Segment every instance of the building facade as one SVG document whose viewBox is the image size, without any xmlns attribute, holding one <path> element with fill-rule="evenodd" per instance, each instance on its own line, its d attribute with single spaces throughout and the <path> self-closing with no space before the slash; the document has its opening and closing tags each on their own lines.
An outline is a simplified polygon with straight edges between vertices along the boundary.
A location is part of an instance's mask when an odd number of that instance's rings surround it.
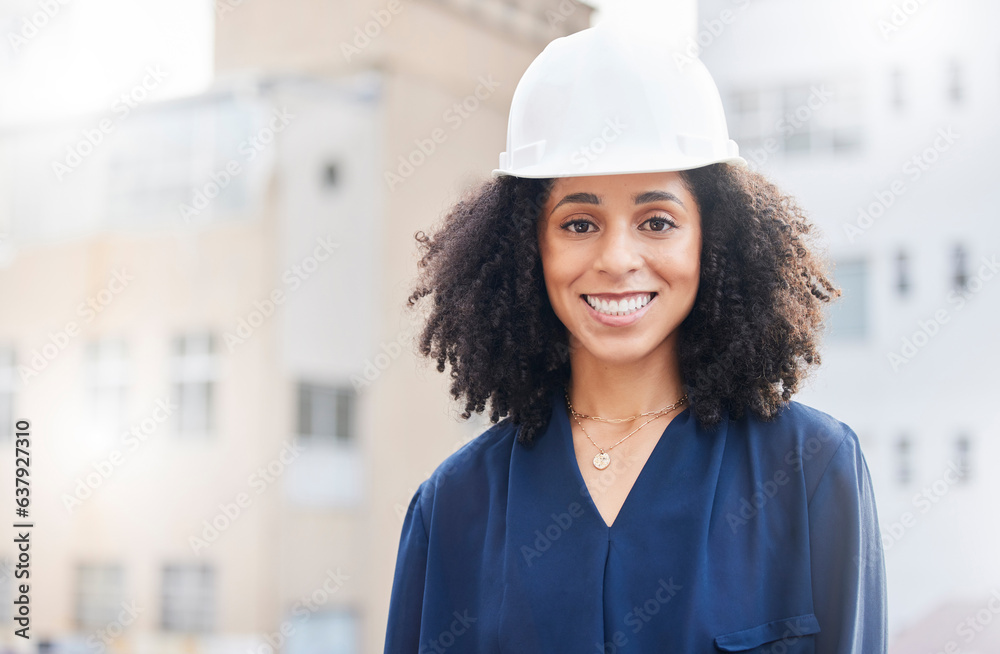
<svg viewBox="0 0 1000 654">
<path fill-rule="evenodd" d="M 697 34 L 687 45 L 708 65 L 722 92 L 731 134 L 750 163 L 793 195 L 819 228 L 834 265 L 834 278 L 844 294 L 830 312 L 822 366 L 795 398 L 830 412 L 857 430 L 873 475 L 889 583 L 891 653 L 946 651 L 949 643 L 966 651 L 993 651 L 1000 646 L 1000 562 L 995 553 L 1000 527 L 991 499 L 999 489 L 990 467 L 1000 459 L 1000 424 L 991 408 L 999 387 L 993 372 L 1000 356 L 992 336 L 1000 311 L 1000 230 L 990 196 L 991 151 L 998 146 L 997 110 L 1000 105 L 1000 52 L 990 32 L 1000 21 L 997 5 L 969 0 L 955 3 L 885 2 L 804 3 L 787 0 L 701 0 Z"/>
<path fill-rule="evenodd" d="M 29 420 L 34 434 L 33 512 L 41 537 L 32 551 L 33 638 L 61 651 L 172 652 L 381 652 L 395 557 L 405 508 L 417 486 L 446 456 L 487 427 L 483 419 L 461 422 L 447 392 L 447 377 L 414 357 L 415 318 L 403 310 L 416 269 L 415 231 L 431 226 L 466 187 L 488 176 L 504 143 L 510 98 L 519 76 L 548 40 L 589 26 L 591 7 L 577 2 L 292 2 L 216 3 L 216 82 L 198 96 L 111 106 L 106 113 L 0 131 L 0 231 L 0 297 L 10 309 L 0 319 L 0 445 L 13 461 L 12 420 Z M 1 545 L 0 596 L 13 597 L 16 548 Z M 4 645 L 24 649 L 5 627 Z M 0 479 L 12 489 L 12 470 L 3 470 Z M 10 601 L 0 619 L 11 625 Z"/>
</svg>

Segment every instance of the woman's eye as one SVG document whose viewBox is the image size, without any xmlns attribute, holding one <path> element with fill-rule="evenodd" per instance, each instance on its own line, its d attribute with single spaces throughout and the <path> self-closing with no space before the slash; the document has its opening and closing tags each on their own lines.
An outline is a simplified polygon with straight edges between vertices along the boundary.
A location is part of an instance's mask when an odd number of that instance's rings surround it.
<svg viewBox="0 0 1000 654">
<path fill-rule="evenodd" d="M 649 219 L 643 224 L 650 224 L 651 231 L 660 232 L 664 232 L 671 228 L 676 228 L 676 225 L 673 220 L 666 216 L 656 216 Z"/>
<path fill-rule="evenodd" d="M 585 220 L 572 220 L 561 226 L 561 228 L 571 232 L 581 234 L 589 232 L 588 227 L 592 225 L 591 221 Z M 582 225 L 583 229 L 579 229 Z"/>
<path fill-rule="evenodd" d="M 642 223 L 649 226 L 649 231 L 658 232 L 665 232 L 677 227 L 676 223 L 668 216 L 665 215 L 661 216 L 655 216 Z M 584 219 L 576 219 L 564 223 L 560 228 L 576 234 L 583 234 L 592 232 L 591 227 L 596 227 L 592 221 Z"/>
</svg>

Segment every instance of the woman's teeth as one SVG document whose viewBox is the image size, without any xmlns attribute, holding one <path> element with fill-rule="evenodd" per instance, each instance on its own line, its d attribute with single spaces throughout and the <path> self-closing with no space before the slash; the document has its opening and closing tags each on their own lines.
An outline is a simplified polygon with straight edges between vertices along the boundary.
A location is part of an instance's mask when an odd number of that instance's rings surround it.
<svg viewBox="0 0 1000 654">
<path fill-rule="evenodd" d="M 628 315 L 637 311 L 647 304 L 652 298 L 653 294 L 648 293 L 631 296 L 618 301 L 612 300 L 608 301 L 584 295 L 584 297 L 590 306 L 600 313 L 607 315 L 620 316 Z"/>
</svg>

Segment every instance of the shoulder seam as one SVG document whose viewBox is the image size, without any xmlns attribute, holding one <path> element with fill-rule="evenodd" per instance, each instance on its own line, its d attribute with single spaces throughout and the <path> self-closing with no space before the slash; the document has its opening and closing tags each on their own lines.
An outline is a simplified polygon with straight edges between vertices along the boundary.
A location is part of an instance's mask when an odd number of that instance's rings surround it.
<svg viewBox="0 0 1000 654">
<path fill-rule="evenodd" d="M 475 457 L 480 456 L 482 451 L 509 437 L 511 433 L 516 433 L 516 426 L 512 423 L 505 423 L 501 421 L 478 435 L 471 438 L 441 461 L 435 469 L 420 485 L 417 492 L 420 496 L 418 502 L 425 536 L 429 538 L 429 531 L 425 514 L 432 514 L 439 488 L 449 478 L 456 473 L 466 468 L 468 463 Z M 429 503 L 428 509 L 424 508 L 424 503 Z"/>
<path fill-rule="evenodd" d="M 425 520 L 422 506 L 423 502 L 423 491 L 426 481 L 421 484 L 417 491 L 417 496 L 415 504 L 415 511 L 419 512 L 420 523 L 422 528 L 425 539 L 425 541 L 429 539 L 428 529 Z"/>
<path fill-rule="evenodd" d="M 485 431 L 463 443 L 463 445 L 450 454 L 440 465 L 444 469 L 450 469 L 457 465 L 459 460 L 472 455 L 477 450 L 488 444 L 500 441 L 507 436 L 508 431 L 512 429 L 513 424 L 505 424 L 501 422 L 495 424 Z"/>
<path fill-rule="evenodd" d="M 818 489 L 830 468 L 833 462 L 846 442 L 848 441 L 850 429 L 847 425 L 841 422 L 840 423 L 844 429 L 842 440 L 826 465 L 816 484 L 816 486 L 813 491 L 813 497 L 810 497 L 807 506 L 807 512 L 810 507 L 817 489 Z"/>
</svg>

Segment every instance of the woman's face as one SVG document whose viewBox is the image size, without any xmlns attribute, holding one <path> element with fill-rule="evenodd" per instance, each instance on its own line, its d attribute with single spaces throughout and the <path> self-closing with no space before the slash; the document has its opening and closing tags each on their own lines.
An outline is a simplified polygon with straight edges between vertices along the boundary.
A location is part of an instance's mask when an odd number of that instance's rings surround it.
<svg viewBox="0 0 1000 654">
<path fill-rule="evenodd" d="M 598 359 L 617 364 L 637 361 L 658 349 L 675 346 L 678 327 L 693 307 L 699 283 L 701 240 L 701 217 L 696 201 L 676 172 L 556 178 L 540 217 L 538 237 L 546 287 L 553 310 L 569 332 L 571 349 L 581 347 Z"/>
</svg>

